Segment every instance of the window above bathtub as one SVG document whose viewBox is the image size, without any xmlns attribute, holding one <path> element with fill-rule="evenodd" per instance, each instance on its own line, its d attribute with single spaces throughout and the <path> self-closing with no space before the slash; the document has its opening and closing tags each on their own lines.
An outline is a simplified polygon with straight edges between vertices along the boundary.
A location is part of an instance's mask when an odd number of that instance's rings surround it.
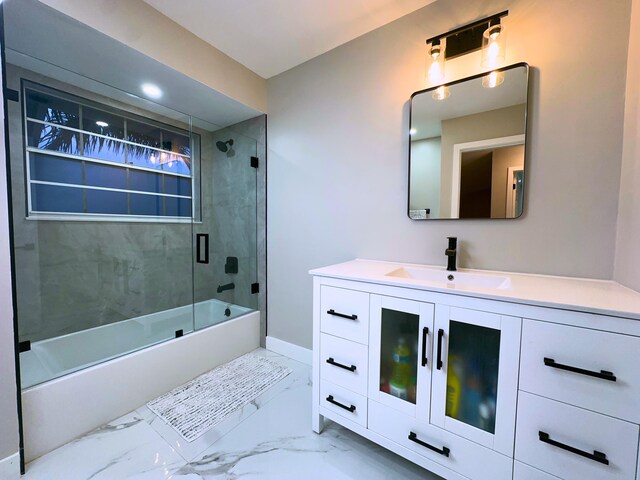
<svg viewBox="0 0 640 480">
<path fill-rule="evenodd" d="M 199 196 L 200 136 L 186 129 L 164 123 L 42 85 L 25 81 L 23 85 L 27 202 L 27 217 L 31 219 L 162 222 L 189 222 L 200 217 Z"/>
</svg>

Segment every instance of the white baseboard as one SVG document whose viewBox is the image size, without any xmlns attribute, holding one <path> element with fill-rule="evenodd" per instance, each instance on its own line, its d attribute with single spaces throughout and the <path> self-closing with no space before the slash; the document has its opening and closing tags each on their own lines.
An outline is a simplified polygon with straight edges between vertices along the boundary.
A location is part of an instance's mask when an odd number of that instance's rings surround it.
<svg viewBox="0 0 640 480">
<path fill-rule="evenodd" d="M 271 336 L 266 336 L 266 349 L 311 366 L 312 364 L 312 350 L 287 342 Z"/>
<path fill-rule="evenodd" d="M 0 479 L 7 480 L 18 480 L 20 477 L 20 462 L 19 453 L 15 453 L 15 454 L 0 460 Z"/>
</svg>

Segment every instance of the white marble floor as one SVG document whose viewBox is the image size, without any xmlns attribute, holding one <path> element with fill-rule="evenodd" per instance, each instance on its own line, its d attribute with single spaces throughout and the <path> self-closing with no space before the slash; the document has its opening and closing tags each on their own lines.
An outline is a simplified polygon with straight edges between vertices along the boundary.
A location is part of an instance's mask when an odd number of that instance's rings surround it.
<svg viewBox="0 0 640 480">
<path fill-rule="evenodd" d="M 261 351 L 267 356 L 290 367 L 293 373 L 268 390 L 253 402 L 193 442 L 187 443 L 171 428 L 144 406 L 30 463 L 27 468 L 24 480 L 114 480 L 127 479 L 150 480 L 162 479 L 189 480 L 205 479 L 234 480 L 268 479 L 343 480 L 423 479 L 434 480 L 440 478 L 333 423 L 329 423 L 320 436 L 311 431 L 311 394 L 310 367 L 270 352 Z"/>
</svg>

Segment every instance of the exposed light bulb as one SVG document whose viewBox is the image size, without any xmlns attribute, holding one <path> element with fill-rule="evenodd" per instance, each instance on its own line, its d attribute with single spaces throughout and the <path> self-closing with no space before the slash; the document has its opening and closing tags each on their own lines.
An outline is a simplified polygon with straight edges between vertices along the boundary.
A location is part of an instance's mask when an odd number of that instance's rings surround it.
<svg viewBox="0 0 640 480">
<path fill-rule="evenodd" d="M 429 54 L 427 72 L 427 81 L 432 84 L 443 83 L 445 76 L 444 70 L 445 66 L 444 64 L 445 60 L 444 49 L 439 40 L 434 40 L 430 47 Z"/>
<path fill-rule="evenodd" d="M 499 67 L 501 63 L 505 61 L 506 47 L 505 27 L 499 23 L 488 27 L 483 34 L 482 43 L 482 59 L 481 64 L 483 68 L 488 68 L 490 69 Z"/>
</svg>

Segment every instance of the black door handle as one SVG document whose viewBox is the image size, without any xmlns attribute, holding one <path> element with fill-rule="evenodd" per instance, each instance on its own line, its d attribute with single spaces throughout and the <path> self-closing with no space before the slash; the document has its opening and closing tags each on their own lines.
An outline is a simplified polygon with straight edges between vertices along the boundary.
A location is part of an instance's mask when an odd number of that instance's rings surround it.
<svg viewBox="0 0 640 480">
<path fill-rule="evenodd" d="M 437 359 L 437 363 L 436 365 L 438 370 L 442 369 L 443 364 L 442 359 L 442 342 L 444 334 L 444 330 L 439 328 L 438 333 L 438 340 Z"/>
<path fill-rule="evenodd" d="M 336 312 L 335 310 L 331 309 L 327 311 L 327 314 L 347 319 L 353 320 L 357 320 L 358 316 L 354 314 L 352 315 L 348 315 Z"/>
<path fill-rule="evenodd" d="M 602 370 L 599 372 L 584 369 L 567 365 L 556 363 L 554 359 L 545 357 L 544 362 L 545 365 L 551 367 L 580 374 L 594 377 L 606 380 L 615 382 L 617 379 L 615 375 L 611 372 Z"/>
<path fill-rule="evenodd" d="M 356 410 L 356 406 L 352 405 L 351 406 L 347 406 L 339 402 L 335 401 L 333 396 L 331 395 L 330 395 L 325 399 L 329 402 L 352 413 Z"/>
<path fill-rule="evenodd" d="M 593 450 L 595 451 L 592 453 L 586 452 L 566 444 L 551 439 L 548 433 L 539 430 L 539 440 L 543 442 L 553 446 L 570 452 L 575 454 L 592 460 L 605 465 L 609 465 L 609 462 L 605 453 Z"/>
<path fill-rule="evenodd" d="M 410 432 L 408 439 L 420 445 L 433 451 L 446 457 L 449 457 L 450 453 L 450 449 L 444 446 L 440 449 L 425 442 L 418 439 L 416 433 Z"/>
<path fill-rule="evenodd" d="M 423 327 L 422 338 L 422 365 L 423 367 L 427 366 L 428 361 L 426 351 L 427 353 L 427 339 L 429 330 L 428 327 Z"/>
<path fill-rule="evenodd" d="M 357 366 L 353 365 L 349 366 L 336 362 L 332 357 L 329 357 L 326 361 L 326 363 L 330 364 L 343 369 L 353 372 L 355 372 Z"/>
<path fill-rule="evenodd" d="M 196 234 L 196 263 L 209 264 L 209 234 Z M 202 245 L 202 240 L 204 240 L 204 245 Z M 204 251 L 204 256 L 202 255 L 202 251 Z"/>
</svg>

